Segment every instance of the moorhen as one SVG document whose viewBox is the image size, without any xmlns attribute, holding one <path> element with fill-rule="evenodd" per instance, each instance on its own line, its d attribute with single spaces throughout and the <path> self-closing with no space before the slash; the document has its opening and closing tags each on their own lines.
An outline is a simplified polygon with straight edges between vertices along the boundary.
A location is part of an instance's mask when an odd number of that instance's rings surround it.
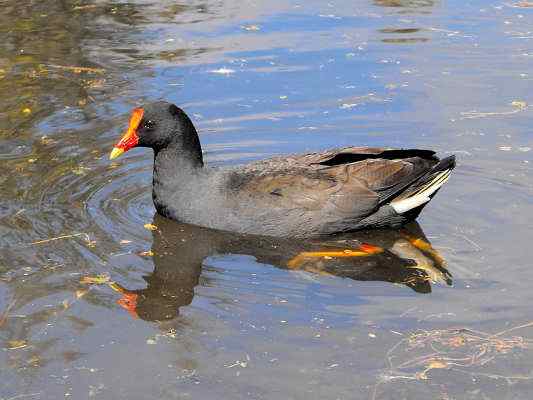
<svg viewBox="0 0 533 400">
<path fill-rule="evenodd" d="M 184 111 L 171 103 L 159 101 L 134 109 L 126 132 L 110 153 L 111 160 L 134 147 L 151 147 L 154 151 L 153 188 L 153 201 L 156 209 L 161 215 L 178 221 L 221 230 L 270 236 L 304 238 L 371 228 L 397 228 L 416 218 L 424 206 L 448 179 L 456 163 L 453 155 L 439 160 L 431 150 L 349 147 L 314 153 L 277 157 L 231 168 L 209 168 L 204 165 L 199 138 L 194 125 Z"/>
</svg>

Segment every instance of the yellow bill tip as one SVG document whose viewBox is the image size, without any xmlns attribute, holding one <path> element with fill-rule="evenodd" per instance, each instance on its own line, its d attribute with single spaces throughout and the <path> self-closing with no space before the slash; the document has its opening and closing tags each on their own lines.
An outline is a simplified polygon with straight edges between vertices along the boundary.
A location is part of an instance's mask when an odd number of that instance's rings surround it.
<svg viewBox="0 0 533 400">
<path fill-rule="evenodd" d="M 112 160 L 118 157 L 123 153 L 124 153 L 124 150 L 120 148 L 114 147 L 111 153 L 110 154 L 109 159 Z"/>
</svg>

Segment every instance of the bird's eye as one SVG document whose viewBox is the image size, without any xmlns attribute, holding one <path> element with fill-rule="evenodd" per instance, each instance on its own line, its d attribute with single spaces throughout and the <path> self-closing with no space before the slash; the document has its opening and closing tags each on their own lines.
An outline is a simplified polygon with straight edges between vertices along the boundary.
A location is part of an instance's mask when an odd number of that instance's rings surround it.
<svg viewBox="0 0 533 400">
<path fill-rule="evenodd" d="M 154 128 L 155 127 L 155 123 L 154 122 L 150 120 L 146 120 L 143 125 L 144 128 L 150 130 Z"/>
</svg>

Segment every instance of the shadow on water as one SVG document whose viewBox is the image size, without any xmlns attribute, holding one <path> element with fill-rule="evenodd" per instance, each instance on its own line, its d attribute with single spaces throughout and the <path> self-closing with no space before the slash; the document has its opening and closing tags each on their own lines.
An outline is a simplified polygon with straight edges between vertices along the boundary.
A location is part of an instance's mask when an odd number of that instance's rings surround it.
<svg viewBox="0 0 533 400">
<path fill-rule="evenodd" d="M 152 249 L 154 265 L 154 271 L 143 278 L 147 284 L 146 288 L 131 291 L 122 286 L 123 296 L 118 303 L 134 316 L 150 321 L 171 319 L 178 315 L 180 307 L 188 305 L 193 301 L 195 287 L 199 284 L 206 259 L 211 256 L 228 254 L 253 256 L 257 262 L 274 266 L 281 269 L 298 270 L 321 275 L 342 277 L 358 281 L 381 281 L 403 285 L 419 293 L 430 293 L 432 281 L 451 285 L 451 276 L 444 266 L 444 261 L 429 245 L 422 248 L 416 243 L 428 243 L 419 225 L 413 222 L 401 232 L 391 230 L 363 232 L 321 241 L 298 241 L 246 235 L 240 235 L 174 222 L 156 214 L 153 223 L 157 228 L 153 233 Z M 356 251 L 367 247 L 371 250 L 367 253 L 359 251 L 354 257 L 336 256 L 338 252 Z M 312 252 L 319 252 L 321 257 L 305 256 Z"/>
</svg>

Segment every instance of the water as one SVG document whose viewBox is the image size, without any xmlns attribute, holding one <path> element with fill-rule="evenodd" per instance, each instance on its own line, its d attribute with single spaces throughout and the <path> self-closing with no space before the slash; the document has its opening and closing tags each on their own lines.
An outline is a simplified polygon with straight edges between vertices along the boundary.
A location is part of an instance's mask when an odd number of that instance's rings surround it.
<svg viewBox="0 0 533 400">
<path fill-rule="evenodd" d="M 0 363 L 0 398 L 257 399 L 399 399 L 477 399 L 530 398 L 533 357 L 527 340 L 533 333 L 528 327 L 490 336 L 531 321 L 532 150 L 531 119 L 533 10 L 528 2 L 399 0 L 335 1 L 112 2 L 104 0 L 95 2 L 3 2 L 0 11 L 0 146 L 2 197 L 0 205 Z M 162 98 L 183 106 L 199 128 L 206 159 L 211 165 L 237 164 L 274 155 L 349 145 L 421 147 L 459 156 L 455 175 L 410 230 L 421 236 L 421 229 L 446 261 L 449 273 L 436 267 L 436 259 L 413 252 L 399 232 L 368 233 L 347 238 L 347 242 L 322 244 L 247 238 L 179 225 L 155 216 L 150 193 L 152 156 L 146 149 L 132 150 L 113 163 L 106 159 L 135 105 Z M 381 255 L 350 260 L 308 260 L 297 270 L 286 266 L 297 252 L 319 246 L 356 246 L 364 240 L 387 249 Z M 124 293 L 105 285 L 82 285 L 81 278 L 106 273 Z M 396 244 L 404 244 L 404 257 L 389 251 Z M 144 224 L 155 224 L 159 230 L 145 230 Z M 412 268 L 416 260 L 426 268 Z"/>
</svg>

